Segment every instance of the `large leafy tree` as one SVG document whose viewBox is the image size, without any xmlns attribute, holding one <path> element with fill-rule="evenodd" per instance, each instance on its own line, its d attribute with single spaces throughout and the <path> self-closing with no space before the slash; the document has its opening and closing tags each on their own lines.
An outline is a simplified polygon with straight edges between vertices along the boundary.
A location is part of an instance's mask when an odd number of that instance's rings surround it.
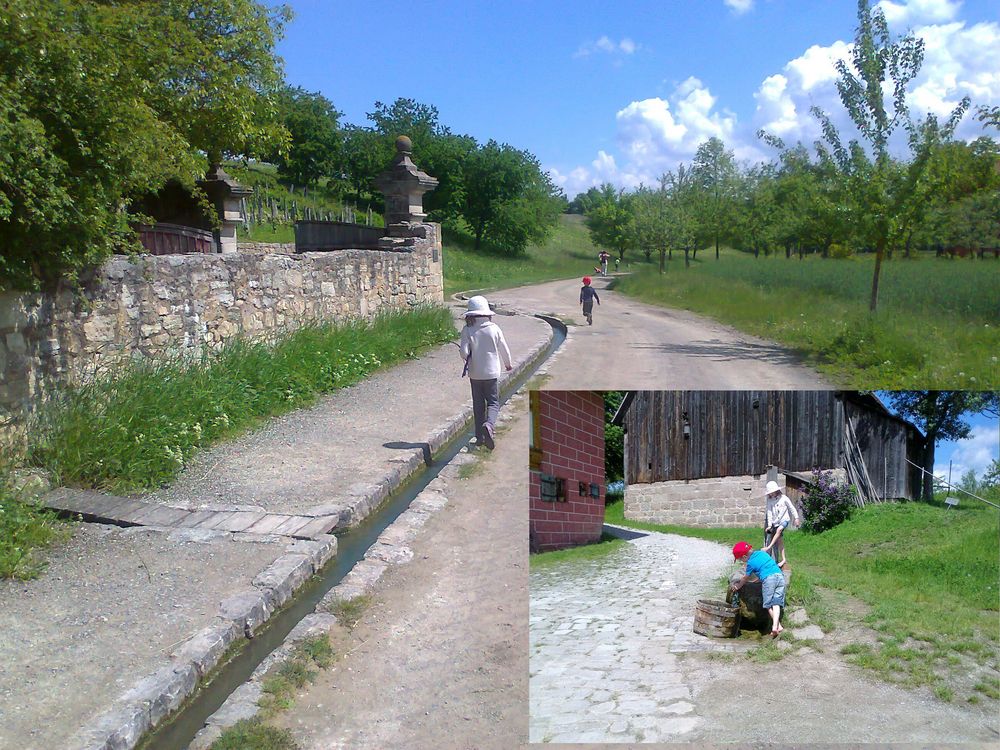
<svg viewBox="0 0 1000 750">
<path fill-rule="evenodd" d="M 0 6 L 0 247 L 0 286 L 27 289 L 68 279 L 132 241 L 126 207 L 130 197 L 156 190 L 173 177 L 191 186 L 206 167 L 205 155 L 217 160 L 224 153 L 265 154 L 285 135 L 269 104 L 280 79 L 280 67 L 272 48 L 288 15 L 284 8 L 271 9 L 250 0 L 208 0 L 201 2 L 122 3 L 81 0 L 10 0 Z"/>
<path fill-rule="evenodd" d="M 895 41 L 891 36 L 881 7 L 871 8 L 868 0 L 858 0 L 858 25 L 852 50 L 851 64 L 839 59 L 836 64 L 839 75 L 837 86 L 842 104 L 865 142 L 868 150 L 855 138 L 846 146 L 828 114 L 814 106 L 811 111 L 822 125 L 825 144 L 816 144 L 822 158 L 836 161 L 854 200 L 858 231 L 864 243 L 874 248 L 876 254 L 870 298 L 870 311 L 876 312 L 881 267 L 908 197 L 913 193 L 926 165 L 930 152 L 935 144 L 950 137 L 969 105 L 967 98 L 960 101 L 943 126 L 931 114 L 918 124 L 911 120 L 906 102 L 907 87 L 917 74 L 923 62 L 924 42 L 910 33 Z M 890 139 L 900 127 L 906 131 L 912 157 L 904 171 L 894 171 L 890 150 Z M 891 90 L 890 101 L 886 100 L 886 88 Z"/>
<path fill-rule="evenodd" d="M 464 186 L 462 216 L 472 230 L 477 251 L 485 238 L 503 252 L 514 255 L 522 253 L 529 242 L 543 240 L 555 225 L 562 204 L 548 176 L 542 171 L 536 158 L 531 154 L 492 140 L 468 154 L 462 163 Z"/>
<path fill-rule="evenodd" d="M 289 140 L 287 148 L 275 150 L 269 159 L 277 164 L 280 174 L 295 184 L 315 184 L 320 178 L 330 176 L 339 164 L 342 135 L 338 120 L 340 114 L 331 101 L 318 92 L 310 92 L 298 87 L 286 87 L 278 98 L 278 113 L 280 120 L 289 133 Z"/>
<path fill-rule="evenodd" d="M 969 436 L 971 428 L 966 418 L 968 414 L 979 412 L 990 405 L 988 394 L 971 391 L 903 391 L 890 393 L 890 400 L 895 411 L 911 420 L 924 432 L 926 439 L 922 462 L 923 478 L 922 496 L 925 501 L 933 499 L 933 470 L 936 444 L 942 440 L 960 440 Z"/>
</svg>

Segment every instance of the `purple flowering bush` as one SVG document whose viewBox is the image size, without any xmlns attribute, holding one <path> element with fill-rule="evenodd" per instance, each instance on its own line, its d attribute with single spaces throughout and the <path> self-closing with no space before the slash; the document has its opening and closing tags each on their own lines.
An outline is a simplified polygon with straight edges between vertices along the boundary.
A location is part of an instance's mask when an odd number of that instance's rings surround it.
<svg viewBox="0 0 1000 750">
<path fill-rule="evenodd" d="M 855 505 L 855 488 L 851 485 L 838 483 L 833 478 L 832 472 L 813 471 L 814 482 L 802 499 L 803 515 L 802 529 L 813 533 L 818 533 L 831 528 L 848 519 Z"/>
</svg>

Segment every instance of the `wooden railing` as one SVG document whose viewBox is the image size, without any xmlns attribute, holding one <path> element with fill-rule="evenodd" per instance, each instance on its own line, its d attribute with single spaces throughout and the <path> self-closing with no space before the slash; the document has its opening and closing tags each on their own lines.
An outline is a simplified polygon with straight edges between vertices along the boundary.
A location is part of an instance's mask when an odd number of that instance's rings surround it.
<svg viewBox="0 0 1000 750">
<path fill-rule="evenodd" d="M 137 228 L 140 242 L 147 252 L 153 255 L 180 254 L 189 254 L 193 253 L 210 254 L 218 252 L 215 240 L 211 231 L 180 225 L 165 223 L 158 223 L 154 225 L 141 225 Z"/>
</svg>

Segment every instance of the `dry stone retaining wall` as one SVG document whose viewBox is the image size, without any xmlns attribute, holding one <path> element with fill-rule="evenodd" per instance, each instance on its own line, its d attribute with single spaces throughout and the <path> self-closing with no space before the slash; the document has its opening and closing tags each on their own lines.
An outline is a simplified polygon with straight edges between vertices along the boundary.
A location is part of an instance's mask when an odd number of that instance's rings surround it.
<svg viewBox="0 0 1000 750">
<path fill-rule="evenodd" d="M 320 253 L 255 255 L 243 253 L 116 257 L 105 264 L 80 290 L 30 294 L 0 293 L 0 422 L 31 407 L 48 386 L 77 381 L 129 357 L 161 355 L 170 351 L 197 352 L 243 334 L 255 336 L 296 327 L 314 318 L 340 321 L 444 300 L 439 226 L 422 224 L 419 237 L 388 241 L 393 250 L 344 250 Z"/>
</svg>

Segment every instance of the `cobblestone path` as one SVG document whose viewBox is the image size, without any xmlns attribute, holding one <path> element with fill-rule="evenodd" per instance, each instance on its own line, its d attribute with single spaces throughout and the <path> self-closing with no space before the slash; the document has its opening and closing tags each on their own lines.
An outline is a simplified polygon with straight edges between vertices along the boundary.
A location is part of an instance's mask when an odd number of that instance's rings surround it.
<svg viewBox="0 0 1000 750">
<path fill-rule="evenodd" d="M 707 596 L 718 599 L 723 585 L 719 579 L 732 568 L 731 552 L 722 545 L 702 540 L 650 532 L 633 539 L 601 559 L 573 561 L 532 570 L 530 581 L 530 713 L 529 736 L 530 742 L 649 742 L 682 740 L 702 723 L 685 677 L 681 654 L 693 651 L 732 651 L 740 646 L 694 634 L 692 627 L 696 599 Z"/>
</svg>

